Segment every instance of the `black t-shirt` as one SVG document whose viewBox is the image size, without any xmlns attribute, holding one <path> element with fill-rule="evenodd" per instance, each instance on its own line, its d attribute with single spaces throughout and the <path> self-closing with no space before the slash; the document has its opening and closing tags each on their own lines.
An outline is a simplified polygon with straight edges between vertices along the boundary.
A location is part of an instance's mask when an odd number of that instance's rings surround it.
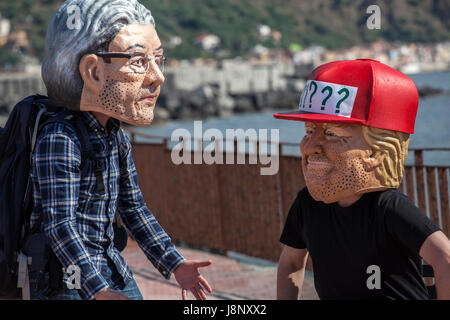
<svg viewBox="0 0 450 320">
<path fill-rule="evenodd" d="M 439 228 L 420 211 L 407 196 L 394 189 L 378 192 L 365 193 L 359 200 L 349 207 L 341 207 L 336 203 L 331 204 L 315 201 L 310 195 L 306 187 L 299 193 L 289 212 L 280 241 L 284 244 L 294 248 L 302 249 L 307 248 L 313 263 L 314 279 L 316 291 L 321 299 L 428 299 L 428 294 L 422 276 L 422 263 L 419 251 L 425 239 Z M 380 275 L 378 283 L 375 279 L 376 272 Z"/>
</svg>

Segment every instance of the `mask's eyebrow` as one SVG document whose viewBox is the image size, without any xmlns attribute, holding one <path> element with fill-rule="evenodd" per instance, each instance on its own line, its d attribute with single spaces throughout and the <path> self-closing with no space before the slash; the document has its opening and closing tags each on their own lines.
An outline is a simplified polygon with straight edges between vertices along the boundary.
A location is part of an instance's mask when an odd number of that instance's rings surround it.
<svg viewBox="0 0 450 320">
<path fill-rule="evenodd" d="M 139 44 L 135 44 L 131 46 L 126 49 L 125 51 L 127 51 L 137 47 L 144 49 L 145 49 L 145 46 Z"/>
<path fill-rule="evenodd" d="M 161 45 L 157 48 L 153 49 L 153 52 L 159 51 L 163 50 L 163 46 Z"/>
<path fill-rule="evenodd" d="M 324 129 L 341 128 L 346 127 L 346 124 L 340 123 L 324 123 Z M 347 125 L 348 127 L 348 124 Z"/>
</svg>

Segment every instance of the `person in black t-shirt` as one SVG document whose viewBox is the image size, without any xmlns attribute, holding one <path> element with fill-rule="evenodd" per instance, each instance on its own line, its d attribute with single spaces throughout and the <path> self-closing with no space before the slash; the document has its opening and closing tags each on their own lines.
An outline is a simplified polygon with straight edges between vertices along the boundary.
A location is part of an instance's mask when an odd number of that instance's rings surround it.
<svg viewBox="0 0 450 320">
<path fill-rule="evenodd" d="M 409 135 L 414 132 L 414 125 L 418 104 L 417 89 L 411 79 L 399 72 L 374 60 L 361 59 L 350 61 L 338 61 L 319 66 L 309 76 L 297 112 L 278 113 L 273 116 L 282 119 L 304 121 L 306 133 L 300 144 L 303 172 L 307 186 L 300 191 L 290 210 L 280 240 L 285 245 L 279 260 L 277 283 L 277 299 L 295 299 L 300 297 L 307 256 L 312 256 L 315 286 L 320 299 L 429 299 L 422 275 L 422 258 L 434 269 L 438 299 L 450 299 L 450 242 L 444 233 L 415 206 L 409 198 L 398 191 L 403 176 L 404 166 L 408 151 Z"/>
</svg>

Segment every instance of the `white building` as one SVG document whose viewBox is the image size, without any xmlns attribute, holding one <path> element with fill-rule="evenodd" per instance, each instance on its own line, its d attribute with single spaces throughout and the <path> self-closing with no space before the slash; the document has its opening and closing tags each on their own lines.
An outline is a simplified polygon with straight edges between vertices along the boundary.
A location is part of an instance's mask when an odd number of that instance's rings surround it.
<svg viewBox="0 0 450 320">
<path fill-rule="evenodd" d="M 195 39 L 196 44 L 200 45 L 204 50 L 209 51 L 213 50 L 219 46 L 221 41 L 219 37 L 215 35 L 211 34 L 199 34 Z"/>
<path fill-rule="evenodd" d="M 182 44 L 183 41 L 181 37 L 177 36 L 174 36 L 170 38 L 168 47 L 173 48 L 177 47 L 178 45 Z"/>
<path fill-rule="evenodd" d="M 268 25 L 260 25 L 257 27 L 258 33 L 261 39 L 266 39 L 270 37 L 271 35 L 272 30 L 271 29 Z"/>
<path fill-rule="evenodd" d="M 7 19 L 3 19 L 0 13 L 0 38 L 6 38 L 9 34 L 11 29 L 11 25 L 9 20 Z"/>
</svg>

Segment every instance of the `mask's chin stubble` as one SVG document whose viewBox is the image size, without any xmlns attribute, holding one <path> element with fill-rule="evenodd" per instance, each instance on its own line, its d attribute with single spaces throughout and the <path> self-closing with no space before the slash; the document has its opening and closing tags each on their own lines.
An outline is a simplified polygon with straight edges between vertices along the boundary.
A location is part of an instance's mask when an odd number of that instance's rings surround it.
<svg viewBox="0 0 450 320">
<path fill-rule="evenodd" d="M 155 107 L 154 103 L 141 102 L 137 102 L 129 109 L 133 109 L 131 113 L 126 113 L 122 116 L 120 116 L 120 120 L 128 124 L 138 126 L 146 126 L 150 125 L 154 117 L 153 111 Z"/>
</svg>

